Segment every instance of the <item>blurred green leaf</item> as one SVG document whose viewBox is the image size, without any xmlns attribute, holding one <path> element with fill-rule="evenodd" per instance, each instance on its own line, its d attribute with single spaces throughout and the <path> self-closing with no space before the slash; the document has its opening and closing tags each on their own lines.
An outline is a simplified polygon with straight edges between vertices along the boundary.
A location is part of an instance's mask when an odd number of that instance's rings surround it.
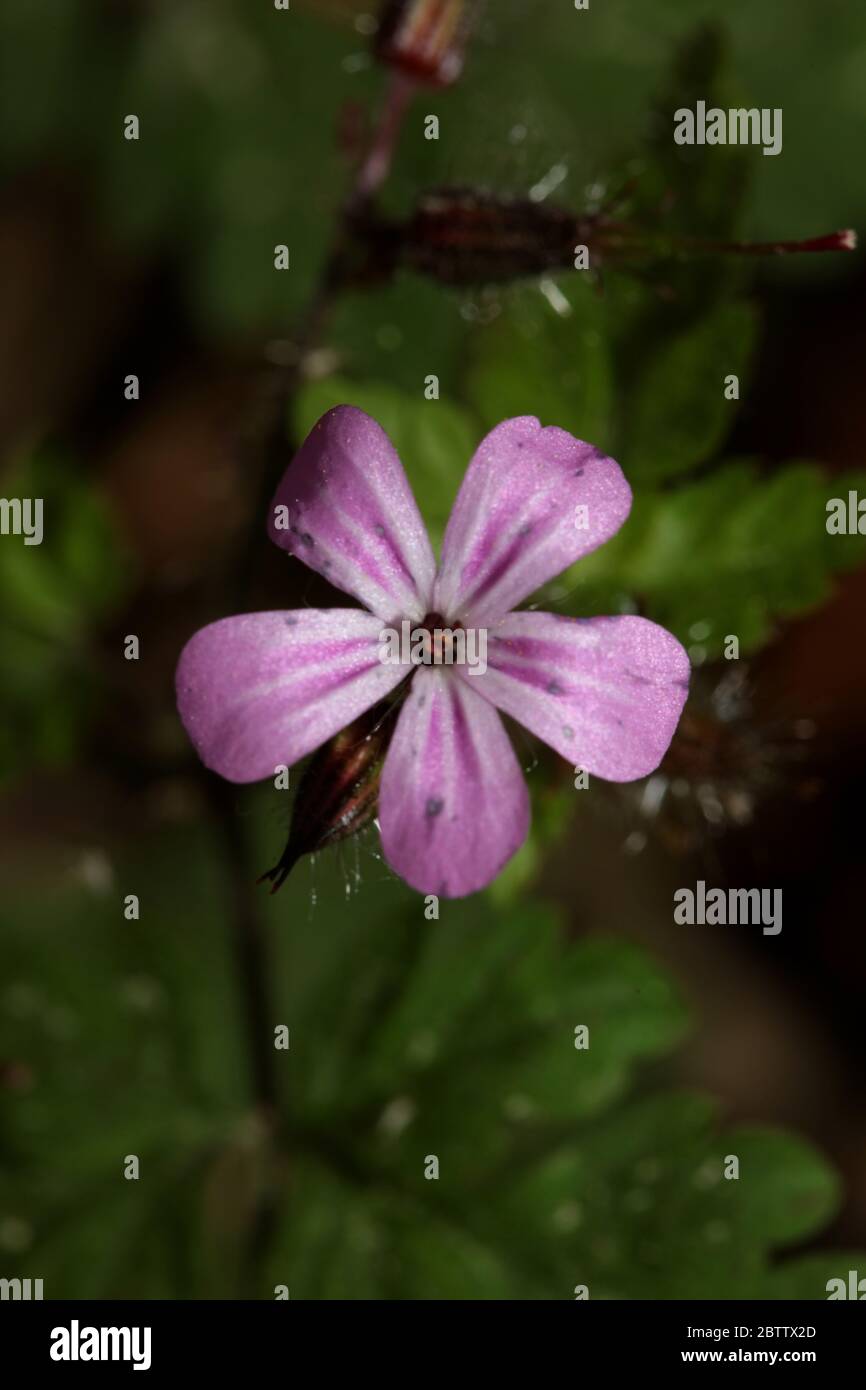
<svg viewBox="0 0 866 1390">
<path fill-rule="evenodd" d="M 590 1287 L 591 1296 L 626 1298 L 773 1298 L 768 1246 L 790 1238 L 792 1233 L 813 1234 L 836 1206 L 836 1183 L 812 1148 L 793 1136 L 772 1132 L 762 1151 L 739 1131 L 721 1134 L 713 1110 L 703 1098 L 685 1095 L 661 1095 L 643 1100 L 597 1125 L 574 1148 L 565 1147 L 514 1191 L 515 1219 L 542 1201 L 552 1230 L 559 1229 L 581 1252 L 562 1269 Z M 755 1215 L 759 1194 L 796 1189 L 796 1204 L 772 1233 Z M 739 1178 L 724 1176 L 731 1157 L 754 1157 L 761 1169 L 750 1174 L 741 1162 Z M 822 1298 L 823 1287 L 802 1283 L 797 1297 Z M 576 1164 L 582 1176 L 577 1193 L 573 1175 Z"/>
<path fill-rule="evenodd" d="M 5 495 L 42 500 L 44 537 L 39 545 L 25 545 L 23 538 L 0 547 L 0 586 L 5 596 L 4 619 L 11 625 L 62 642 L 74 637 L 80 623 L 108 611 L 122 597 L 126 575 L 119 541 L 105 502 L 69 462 L 41 456 L 16 469 L 5 481 Z"/>
<path fill-rule="evenodd" d="M 736 402 L 725 397 L 726 378 L 733 374 L 738 378 L 737 400 L 744 389 L 756 334 L 756 320 L 753 310 L 743 302 L 722 304 L 694 326 L 671 335 L 650 352 L 628 402 L 619 458 L 633 486 L 662 482 L 711 459 L 731 429 L 738 410 Z"/>
<path fill-rule="evenodd" d="M 773 1290 L 772 1297 L 779 1299 L 830 1298 L 829 1281 L 841 1279 L 845 1287 L 846 1297 L 850 1296 L 849 1271 L 855 1271 L 855 1285 L 863 1278 L 866 1267 L 866 1251 L 859 1249 L 825 1250 L 786 1261 L 771 1273 L 770 1282 Z"/>
<path fill-rule="evenodd" d="M 41 456 L 24 464 L 7 477 L 4 495 L 43 501 L 43 539 L 39 545 L 25 545 L 23 537 L 9 536 L 0 547 L 0 593 L 3 602 L 0 623 L 0 776 L 29 761 L 56 763 L 71 756 L 84 725 L 94 686 L 88 642 L 91 631 L 126 595 L 129 575 L 122 546 L 103 498 L 65 461 Z"/>
<path fill-rule="evenodd" d="M 652 104 L 645 147 L 646 163 L 636 184 L 636 199 L 644 218 L 659 231 L 724 239 L 735 236 L 756 155 L 750 147 L 736 144 L 717 146 L 677 144 L 673 138 L 674 111 L 684 107 L 694 110 L 697 102 L 725 109 L 751 105 L 746 93 L 733 76 L 731 47 L 724 27 L 717 22 L 699 23 L 678 42 L 665 79 Z"/>
<path fill-rule="evenodd" d="M 604 305 L 593 287 L 574 277 L 560 283 L 564 316 L 560 316 L 543 299 L 536 286 L 510 296 L 505 312 L 491 323 L 474 327 L 468 341 L 468 361 L 461 390 L 488 430 L 504 419 L 524 414 L 535 415 L 545 424 L 554 424 L 604 449 L 608 447 L 612 401 L 612 378 L 607 344 Z"/>
<path fill-rule="evenodd" d="M 754 462 L 740 460 L 725 464 L 708 476 L 665 493 L 637 491 L 629 520 L 613 540 L 572 568 L 554 591 L 567 611 L 578 615 L 628 610 L 637 600 L 647 615 L 675 632 L 684 642 L 698 642 L 707 655 L 721 655 L 726 634 L 738 636 L 742 654 L 768 640 L 776 623 L 805 611 L 829 597 L 832 575 L 862 561 L 866 544 L 860 535 L 829 535 L 826 529 L 828 500 L 847 497 L 848 489 L 866 490 L 866 479 L 859 475 L 827 477 L 816 465 L 797 461 L 763 477 Z"/>
<path fill-rule="evenodd" d="M 530 777 L 529 782 L 532 799 L 532 818 L 527 839 L 490 886 L 488 892 L 492 901 L 505 905 L 511 904 L 533 884 L 544 861 L 544 854 L 562 835 L 570 824 L 574 806 L 573 773 L 569 773 L 568 779 L 558 787 L 551 778 L 542 778 L 538 784 Z M 512 735 L 517 738 L 519 755 L 527 738 L 519 727 L 512 725 Z M 527 771 L 533 770 L 537 753 L 523 761 Z"/>
<path fill-rule="evenodd" d="M 768 1129 L 744 1128 L 730 1134 L 730 1144 L 739 1161 L 740 1205 L 742 1218 L 752 1232 L 773 1243 L 792 1243 L 814 1234 L 830 1217 L 838 1205 L 841 1185 L 812 1149 L 801 1140 Z"/>
<path fill-rule="evenodd" d="M 452 399 L 459 394 L 461 375 L 461 355 L 466 329 L 457 296 L 439 284 L 410 274 L 398 273 L 394 280 L 343 295 L 336 306 L 327 331 L 327 347 L 338 355 L 341 374 L 362 380 L 383 381 L 415 398 L 423 394 L 426 378 L 432 374 L 438 377 L 441 398 Z"/>
<path fill-rule="evenodd" d="M 4 1252 L 9 1272 L 45 1278 L 47 1297 L 273 1297 L 275 1285 L 287 1284 L 292 1298 L 572 1298 L 575 1283 L 587 1283 L 592 1297 L 824 1297 L 823 1283 L 804 1266 L 786 1282 L 774 1251 L 817 1231 L 835 1209 L 838 1184 L 809 1145 L 774 1131 L 721 1130 L 712 1105 L 700 1097 L 646 1090 L 640 1072 L 682 1038 L 686 1017 L 666 977 L 635 946 L 602 937 L 569 944 L 553 914 L 538 904 L 503 910 L 483 898 L 443 904 L 438 922 L 425 919 L 422 900 L 392 880 L 367 885 L 347 899 L 336 873 L 300 872 L 279 898 L 261 903 L 268 919 L 273 1006 L 259 1024 L 271 1039 L 274 1020 L 290 1027 L 290 1049 L 274 1052 L 281 1102 L 277 1152 L 250 1107 L 244 1043 L 222 880 L 207 839 L 176 833 L 113 865 L 114 879 L 99 892 L 48 882 L 40 901 L 29 883 L 4 912 L 6 971 L 0 998 L 0 1051 L 25 1079 L 8 1097 L 0 1210 L 18 1248 Z M 272 1232 L 257 1273 L 245 1264 L 257 1199 L 270 1193 Z M 141 895 L 141 921 L 124 920 L 121 896 L 130 887 Z M 132 1153 L 141 1161 L 138 1181 L 123 1178 L 124 1163 Z M 723 1176 L 731 1153 L 741 1160 L 738 1180 Z M 587 1026 L 589 1047 L 575 1047 L 578 1026 Z M 439 1180 L 424 1177 L 435 1155 Z"/>
</svg>

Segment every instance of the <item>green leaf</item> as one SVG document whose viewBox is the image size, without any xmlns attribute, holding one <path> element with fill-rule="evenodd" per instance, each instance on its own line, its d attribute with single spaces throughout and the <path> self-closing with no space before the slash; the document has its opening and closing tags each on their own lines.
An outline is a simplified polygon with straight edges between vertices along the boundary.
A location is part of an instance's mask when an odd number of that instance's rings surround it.
<svg viewBox="0 0 866 1390">
<path fill-rule="evenodd" d="M 429 375 L 437 376 L 442 399 L 458 398 L 461 378 L 460 355 L 466 330 L 456 293 L 427 279 L 399 272 L 392 281 L 344 294 L 336 304 L 326 334 L 327 348 L 338 355 L 341 373 L 363 381 L 383 381 L 415 398 L 423 393 Z"/>
<path fill-rule="evenodd" d="M 69 758 L 84 727 L 94 690 L 89 639 L 94 628 L 122 599 L 128 590 L 129 570 L 122 545 L 104 500 L 65 460 L 39 456 L 18 467 L 7 480 L 5 496 L 40 500 L 43 505 L 43 538 L 39 545 L 25 545 L 23 537 L 8 537 L 0 547 L 0 594 L 3 600 L 0 621 L 0 774 L 9 774 L 29 760 L 51 764 Z"/>
<path fill-rule="evenodd" d="M 731 108 L 750 105 L 740 82 L 733 76 L 731 48 L 725 27 L 715 22 L 699 23 L 679 41 L 668 73 L 651 109 L 646 150 L 647 168 L 642 171 L 636 196 L 645 217 L 661 231 L 724 239 L 734 236 L 754 161 L 754 150 L 737 144 L 718 146 L 677 144 L 673 138 L 674 112 L 683 107 L 694 110 L 697 101 L 704 101 L 707 107 Z M 661 207 L 666 210 L 660 226 L 657 219 Z"/>
<path fill-rule="evenodd" d="M 822 1228 L 838 1206 L 840 1194 L 838 1180 L 813 1148 L 800 1138 L 768 1129 L 744 1128 L 731 1132 L 726 1141 L 739 1161 L 738 1193 L 741 1216 L 753 1233 L 774 1244 L 786 1244 L 805 1239 Z"/>
<path fill-rule="evenodd" d="M 575 1283 L 588 1283 L 592 1298 L 817 1296 L 805 1276 L 784 1281 L 772 1263 L 778 1247 L 815 1231 L 835 1209 L 838 1185 L 811 1147 L 773 1131 L 721 1130 L 713 1105 L 703 1098 L 647 1089 L 646 1063 L 667 1053 L 681 1037 L 686 1018 L 669 981 L 640 949 L 611 938 L 569 942 L 554 914 L 537 904 L 504 910 L 485 899 L 441 904 L 439 920 L 425 918 L 423 901 L 372 867 L 373 880 L 347 901 L 333 855 L 297 874 L 277 899 L 264 899 L 271 1002 L 259 1024 L 271 1040 L 273 1019 L 290 1026 L 290 1050 L 275 1052 L 279 1124 L 272 1139 L 252 1108 L 240 999 L 222 874 L 206 837 L 177 832 L 148 840 L 114 866 L 117 884 L 134 884 L 143 905 L 141 921 L 124 921 L 118 892 L 31 884 L 4 904 L 5 971 L 0 1000 L 0 1051 L 28 1078 L 10 1098 L 0 1181 L 0 1209 L 14 1214 L 16 1251 L 6 1250 L 8 1276 L 39 1272 L 51 1297 L 261 1297 L 285 1283 L 292 1298 L 572 1298 Z M 247 1263 L 261 1199 L 272 1214 L 260 1262 Z M 740 1155 L 740 1179 L 723 1176 L 729 1154 Z M 138 1180 L 122 1176 L 130 1154 L 141 1160 Z M 589 1047 L 575 1048 L 575 1027 L 589 1028 Z M 273 798 L 256 792 L 249 803 L 265 808 Z"/>
<path fill-rule="evenodd" d="M 756 315 L 747 303 L 724 303 L 693 326 L 674 332 L 650 351 L 623 413 L 625 428 L 618 458 L 634 486 L 663 482 L 712 459 L 734 423 L 738 409 L 736 402 L 726 398 L 727 377 L 734 374 L 738 380 L 738 393 L 743 390 L 756 338 Z"/>
<path fill-rule="evenodd" d="M 0 548 L 0 586 L 4 594 L 4 620 L 11 625 L 61 642 L 71 639 L 83 621 L 108 611 L 122 597 L 127 576 L 119 538 L 104 500 L 67 460 L 41 456 L 26 462 L 10 474 L 5 484 L 6 496 L 41 500 L 43 504 L 43 538 L 40 544 L 25 545 L 22 537 Z"/>
<path fill-rule="evenodd" d="M 846 1250 L 824 1251 L 787 1260 L 773 1271 L 768 1282 L 772 1290 L 772 1297 L 778 1299 L 829 1299 L 831 1292 L 839 1296 L 838 1284 L 830 1288 L 830 1280 L 841 1280 L 844 1286 L 844 1298 L 850 1298 L 852 1282 L 859 1300 L 863 1298 L 863 1293 L 859 1291 L 859 1281 L 866 1277 L 866 1249 L 844 1249 Z M 854 1280 L 849 1278 L 853 1270 Z"/>
<path fill-rule="evenodd" d="M 828 500 L 847 497 L 848 489 L 866 491 L 866 479 L 858 475 L 827 478 L 814 463 L 788 463 L 772 474 L 763 476 L 755 464 L 741 459 L 726 464 L 707 477 L 667 493 L 636 492 L 631 517 L 613 540 L 571 569 L 556 590 L 568 612 L 580 614 L 626 611 L 638 601 L 646 615 L 675 632 L 685 643 L 698 643 L 700 657 L 721 655 L 726 634 L 738 636 L 741 653 L 756 649 L 771 636 L 776 623 L 811 609 L 829 596 L 832 575 L 862 561 L 866 543 L 861 535 L 829 535 L 826 528 Z"/>
<path fill-rule="evenodd" d="M 564 834 L 571 822 L 574 805 L 573 773 L 570 773 L 564 785 L 556 786 L 551 778 L 541 778 L 539 785 L 530 777 L 532 801 L 532 817 L 527 839 L 488 889 L 491 900 L 505 906 L 512 905 L 533 882 L 544 863 L 545 852 Z"/>
<path fill-rule="evenodd" d="M 507 418 L 524 414 L 537 416 L 543 424 L 554 424 L 603 449 L 609 447 L 612 386 L 604 305 L 595 290 L 577 277 L 561 281 L 560 290 L 568 312 L 560 317 L 542 298 L 537 288 L 516 293 L 501 316 L 472 330 L 468 343 L 468 361 L 462 390 L 488 430 Z"/>
</svg>

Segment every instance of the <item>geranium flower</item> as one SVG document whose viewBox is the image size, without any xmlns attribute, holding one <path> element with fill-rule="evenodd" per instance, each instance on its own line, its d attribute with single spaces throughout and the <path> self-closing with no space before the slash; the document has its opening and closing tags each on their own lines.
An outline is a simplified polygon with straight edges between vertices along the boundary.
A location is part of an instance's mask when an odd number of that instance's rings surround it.
<svg viewBox="0 0 866 1390">
<path fill-rule="evenodd" d="M 589 444 L 530 416 L 506 420 L 486 435 L 471 460 L 447 525 L 438 566 L 400 459 L 380 425 L 358 408 L 340 405 L 320 419 L 287 469 L 274 498 L 268 525 L 271 539 L 365 606 L 361 609 L 338 608 L 256 613 L 222 619 L 197 632 L 183 650 L 176 675 L 181 720 L 205 765 L 234 783 L 261 781 L 313 751 L 405 681 L 409 683 L 382 771 L 378 814 L 384 855 L 393 870 L 421 893 L 460 898 L 488 885 L 523 843 L 531 813 L 525 778 L 498 711 L 512 716 L 574 766 L 618 783 L 643 777 L 657 768 L 674 733 L 687 693 L 690 661 L 679 642 L 665 629 L 637 615 L 577 619 L 546 612 L 514 610 L 531 593 L 615 534 L 630 513 L 631 491 L 618 464 Z M 405 619 L 416 629 L 476 629 L 487 634 L 487 670 L 459 666 L 388 664 L 381 659 L 383 628 L 399 630 Z"/>
</svg>

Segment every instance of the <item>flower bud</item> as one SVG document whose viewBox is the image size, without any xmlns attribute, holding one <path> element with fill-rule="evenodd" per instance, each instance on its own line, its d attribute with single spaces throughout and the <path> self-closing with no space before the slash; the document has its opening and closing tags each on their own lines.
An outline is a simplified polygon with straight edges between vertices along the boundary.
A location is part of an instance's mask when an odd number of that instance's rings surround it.
<svg viewBox="0 0 866 1390">
<path fill-rule="evenodd" d="M 526 199 L 519 200 L 467 189 L 446 189 L 424 196 L 404 231 L 401 254 L 403 264 L 442 282 L 455 285 L 504 282 L 574 266 L 575 246 L 580 241 L 578 221 L 572 212 Z"/>
<path fill-rule="evenodd" d="M 398 69 L 419 82 L 437 86 L 450 85 L 460 73 L 473 5 L 470 0 L 389 0 L 384 9 L 374 45 L 375 54 L 380 61 Z"/>
<path fill-rule="evenodd" d="M 379 785 L 384 758 L 393 732 L 400 703 L 400 698 L 379 703 L 333 737 L 315 753 L 303 774 L 294 802 L 287 846 L 278 863 L 262 875 L 258 881 L 271 880 L 273 895 L 281 886 L 300 857 L 355 835 L 374 818 L 377 809 Z"/>
</svg>

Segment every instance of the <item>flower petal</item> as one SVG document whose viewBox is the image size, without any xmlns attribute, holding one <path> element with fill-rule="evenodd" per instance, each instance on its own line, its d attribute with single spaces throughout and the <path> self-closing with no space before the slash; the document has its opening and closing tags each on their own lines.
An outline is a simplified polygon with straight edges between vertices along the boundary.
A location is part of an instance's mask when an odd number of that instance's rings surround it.
<svg viewBox="0 0 866 1390">
<path fill-rule="evenodd" d="M 380 826 L 385 859 L 417 891 L 458 898 L 488 885 L 523 842 L 530 824 L 529 798 L 523 774 L 498 713 L 451 671 L 423 668 L 416 672 L 386 757 L 380 791 Z"/>
<path fill-rule="evenodd" d="M 638 616 L 574 619 L 543 612 L 511 612 L 488 635 L 487 672 L 471 678 L 477 691 L 550 745 L 575 766 L 613 782 L 630 781 L 649 774 L 658 766 L 670 743 L 687 696 L 690 668 L 688 655 L 678 641 L 663 628 Z"/>
<path fill-rule="evenodd" d="M 290 765 L 312 751 L 388 693 L 405 675 L 405 667 L 383 664 L 379 658 L 380 618 L 357 609 L 304 610 L 256 613 L 222 619 L 198 631 L 185 646 L 178 663 L 176 682 L 179 715 L 204 764 L 232 782 L 250 782 L 273 776 L 278 765 Z"/>
<path fill-rule="evenodd" d="M 434 592 L 433 608 L 450 619 L 481 625 L 502 616 L 540 586 L 614 535 L 630 512 L 631 491 L 617 463 L 558 427 L 543 428 L 535 417 L 527 416 L 504 421 L 486 436 L 474 454 L 457 497 L 444 537 L 441 561 Z"/>
<path fill-rule="evenodd" d="M 403 617 L 421 619 L 428 612 L 436 561 L 400 459 L 383 429 L 361 409 L 339 405 L 320 418 L 289 466 L 276 491 L 269 516 L 268 531 L 271 539 L 391 624 Z"/>
</svg>

